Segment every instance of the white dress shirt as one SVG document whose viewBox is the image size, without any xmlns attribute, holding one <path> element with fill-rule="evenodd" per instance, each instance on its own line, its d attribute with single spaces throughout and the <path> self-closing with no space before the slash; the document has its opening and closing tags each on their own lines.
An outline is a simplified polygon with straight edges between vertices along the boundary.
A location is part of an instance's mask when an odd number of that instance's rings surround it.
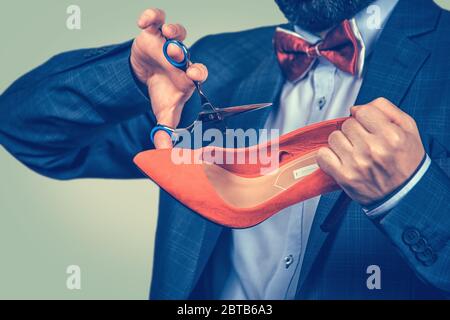
<svg viewBox="0 0 450 320">
<path fill-rule="evenodd" d="M 294 299 L 303 259 L 315 213 L 320 200 L 319 196 L 296 204 L 283 210 L 264 222 L 252 228 L 231 230 L 227 238 L 222 240 L 212 257 L 212 278 L 210 283 L 214 299 Z M 294 83 L 288 81 L 284 85 L 280 99 L 280 107 L 270 115 L 266 123 L 266 129 L 279 129 L 281 135 L 310 124 L 330 119 L 348 116 L 356 100 L 362 84 L 362 78 L 341 71 L 321 56 L 308 73 L 301 79 Z M 354 17 L 366 49 L 366 55 L 369 55 L 384 25 L 398 0 L 378 0 L 373 3 L 380 8 L 380 28 L 373 28 L 373 20 L 369 21 L 370 15 L 364 10 Z M 397 204 L 424 174 L 429 167 L 429 156 L 415 175 L 399 192 L 375 209 L 365 211 L 368 216 L 385 214 Z M 314 45 L 320 38 L 297 28 L 296 32 Z"/>
</svg>

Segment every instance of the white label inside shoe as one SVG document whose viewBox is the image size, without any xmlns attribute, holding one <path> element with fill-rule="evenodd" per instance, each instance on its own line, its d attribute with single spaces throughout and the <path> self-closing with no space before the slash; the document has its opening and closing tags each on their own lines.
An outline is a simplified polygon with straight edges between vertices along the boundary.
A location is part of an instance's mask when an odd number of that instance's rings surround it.
<svg viewBox="0 0 450 320">
<path fill-rule="evenodd" d="M 308 166 L 294 170 L 293 173 L 294 179 L 297 180 L 306 176 L 312 173 L 319 168 L 317 164 L 313 164 Z"/>
</svg>

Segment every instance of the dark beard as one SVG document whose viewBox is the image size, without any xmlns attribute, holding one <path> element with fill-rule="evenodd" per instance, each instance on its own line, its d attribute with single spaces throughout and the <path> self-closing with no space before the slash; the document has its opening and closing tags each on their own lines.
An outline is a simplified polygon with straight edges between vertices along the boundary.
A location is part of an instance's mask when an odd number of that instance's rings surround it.
<svg viewBox="0 0 450 320">
<path fill-rule="evenodd" d="M 344 20 L 351 18 L 375 0 L 275 0 L 281 10 L 287 19 L 292 23 L 310 32 L 318 32 L 326 30 L 337 25 Z"/>
</svg>

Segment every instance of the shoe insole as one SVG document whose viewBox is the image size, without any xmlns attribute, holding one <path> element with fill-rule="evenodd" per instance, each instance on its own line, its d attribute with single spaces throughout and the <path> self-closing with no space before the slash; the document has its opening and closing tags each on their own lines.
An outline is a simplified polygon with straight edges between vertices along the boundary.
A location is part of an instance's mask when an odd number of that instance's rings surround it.
<svg viewBox="0 0 450 320">
<path fill-rule="evenodd" d="M 245 177 L 234 174 L 218 165 L 205 162 L 203 164 L 204 171 L 217 193 L 224 201 L 233 206 L 240 208 L 250 208 L 258 205 L 278 195 L 317 170 L 318 166 L 316 162 L 316 158 L 317 150 L 291 161 L 285 164 L 268 174 L 252 178 Z"/>
</svg>

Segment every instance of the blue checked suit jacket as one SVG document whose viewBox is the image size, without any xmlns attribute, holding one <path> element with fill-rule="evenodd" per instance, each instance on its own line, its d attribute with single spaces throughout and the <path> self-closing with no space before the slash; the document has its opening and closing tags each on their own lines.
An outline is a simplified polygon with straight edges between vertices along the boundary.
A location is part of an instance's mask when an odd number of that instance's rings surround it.
<svg viewBox="0 0 450 320">
<path fill-rule="evenodd" d="M 298 286 L 298 299 L 397 299 L 446 298 L 450 293 L 450 14 L 427 0 L 400 0 L 367 62 L 367 69 L 357 103 L 364 104 L 378 97 L 386 97 L 416 119 L 426 149 L 432 160 L 431 168 L 401 203 L 380 220 L 369 220 L 357 203 L 351 203 L 342 221 L 334 230 L 325 233 L 320 227 L 341 192 L 327 193 L 321 199 L 312 229 Z M 146 96 L 138 86 L 129 67 L 130 42 L 124 44 L 94 49 L 81 50 L 60 54 L 16 81 L 0 98 L 0 143 L 24 164 L 38 173 L 58 179 L 93 177 L 126 179 L 143 177 L 131 161 L 135 153 L 152 148 L 148 134 L 155 122 Z M 215 104 L 223 106 L 272 101 L 276 103 L 284 80 L 278 67 L 272 47 L 273 26 L 243 32 L 206 36 L 192 47 L 192 60 L 207 64 L 211 75 L 204 88 Z M 153 274 L 150 298 L 157 299 L 209 298 L 208 292 L 198 287 L 199 279 L 208 279 L 208 260 L 214 249 L 220 250 L 219 236 L 230 231 L 203 219 L 161 190 Z M 233 121 L 230 127 L 262 128 L 269 111 L 261 111 Z M 369 290 L 365 282 L 369 276 L 366 272 L 369 265 L 378 265 L 381 270 L 381 290 Z M 193 96 L 184 110 L 181 126 L 191 122 L 199 110 L 198 98 Z"/>
</svg>

